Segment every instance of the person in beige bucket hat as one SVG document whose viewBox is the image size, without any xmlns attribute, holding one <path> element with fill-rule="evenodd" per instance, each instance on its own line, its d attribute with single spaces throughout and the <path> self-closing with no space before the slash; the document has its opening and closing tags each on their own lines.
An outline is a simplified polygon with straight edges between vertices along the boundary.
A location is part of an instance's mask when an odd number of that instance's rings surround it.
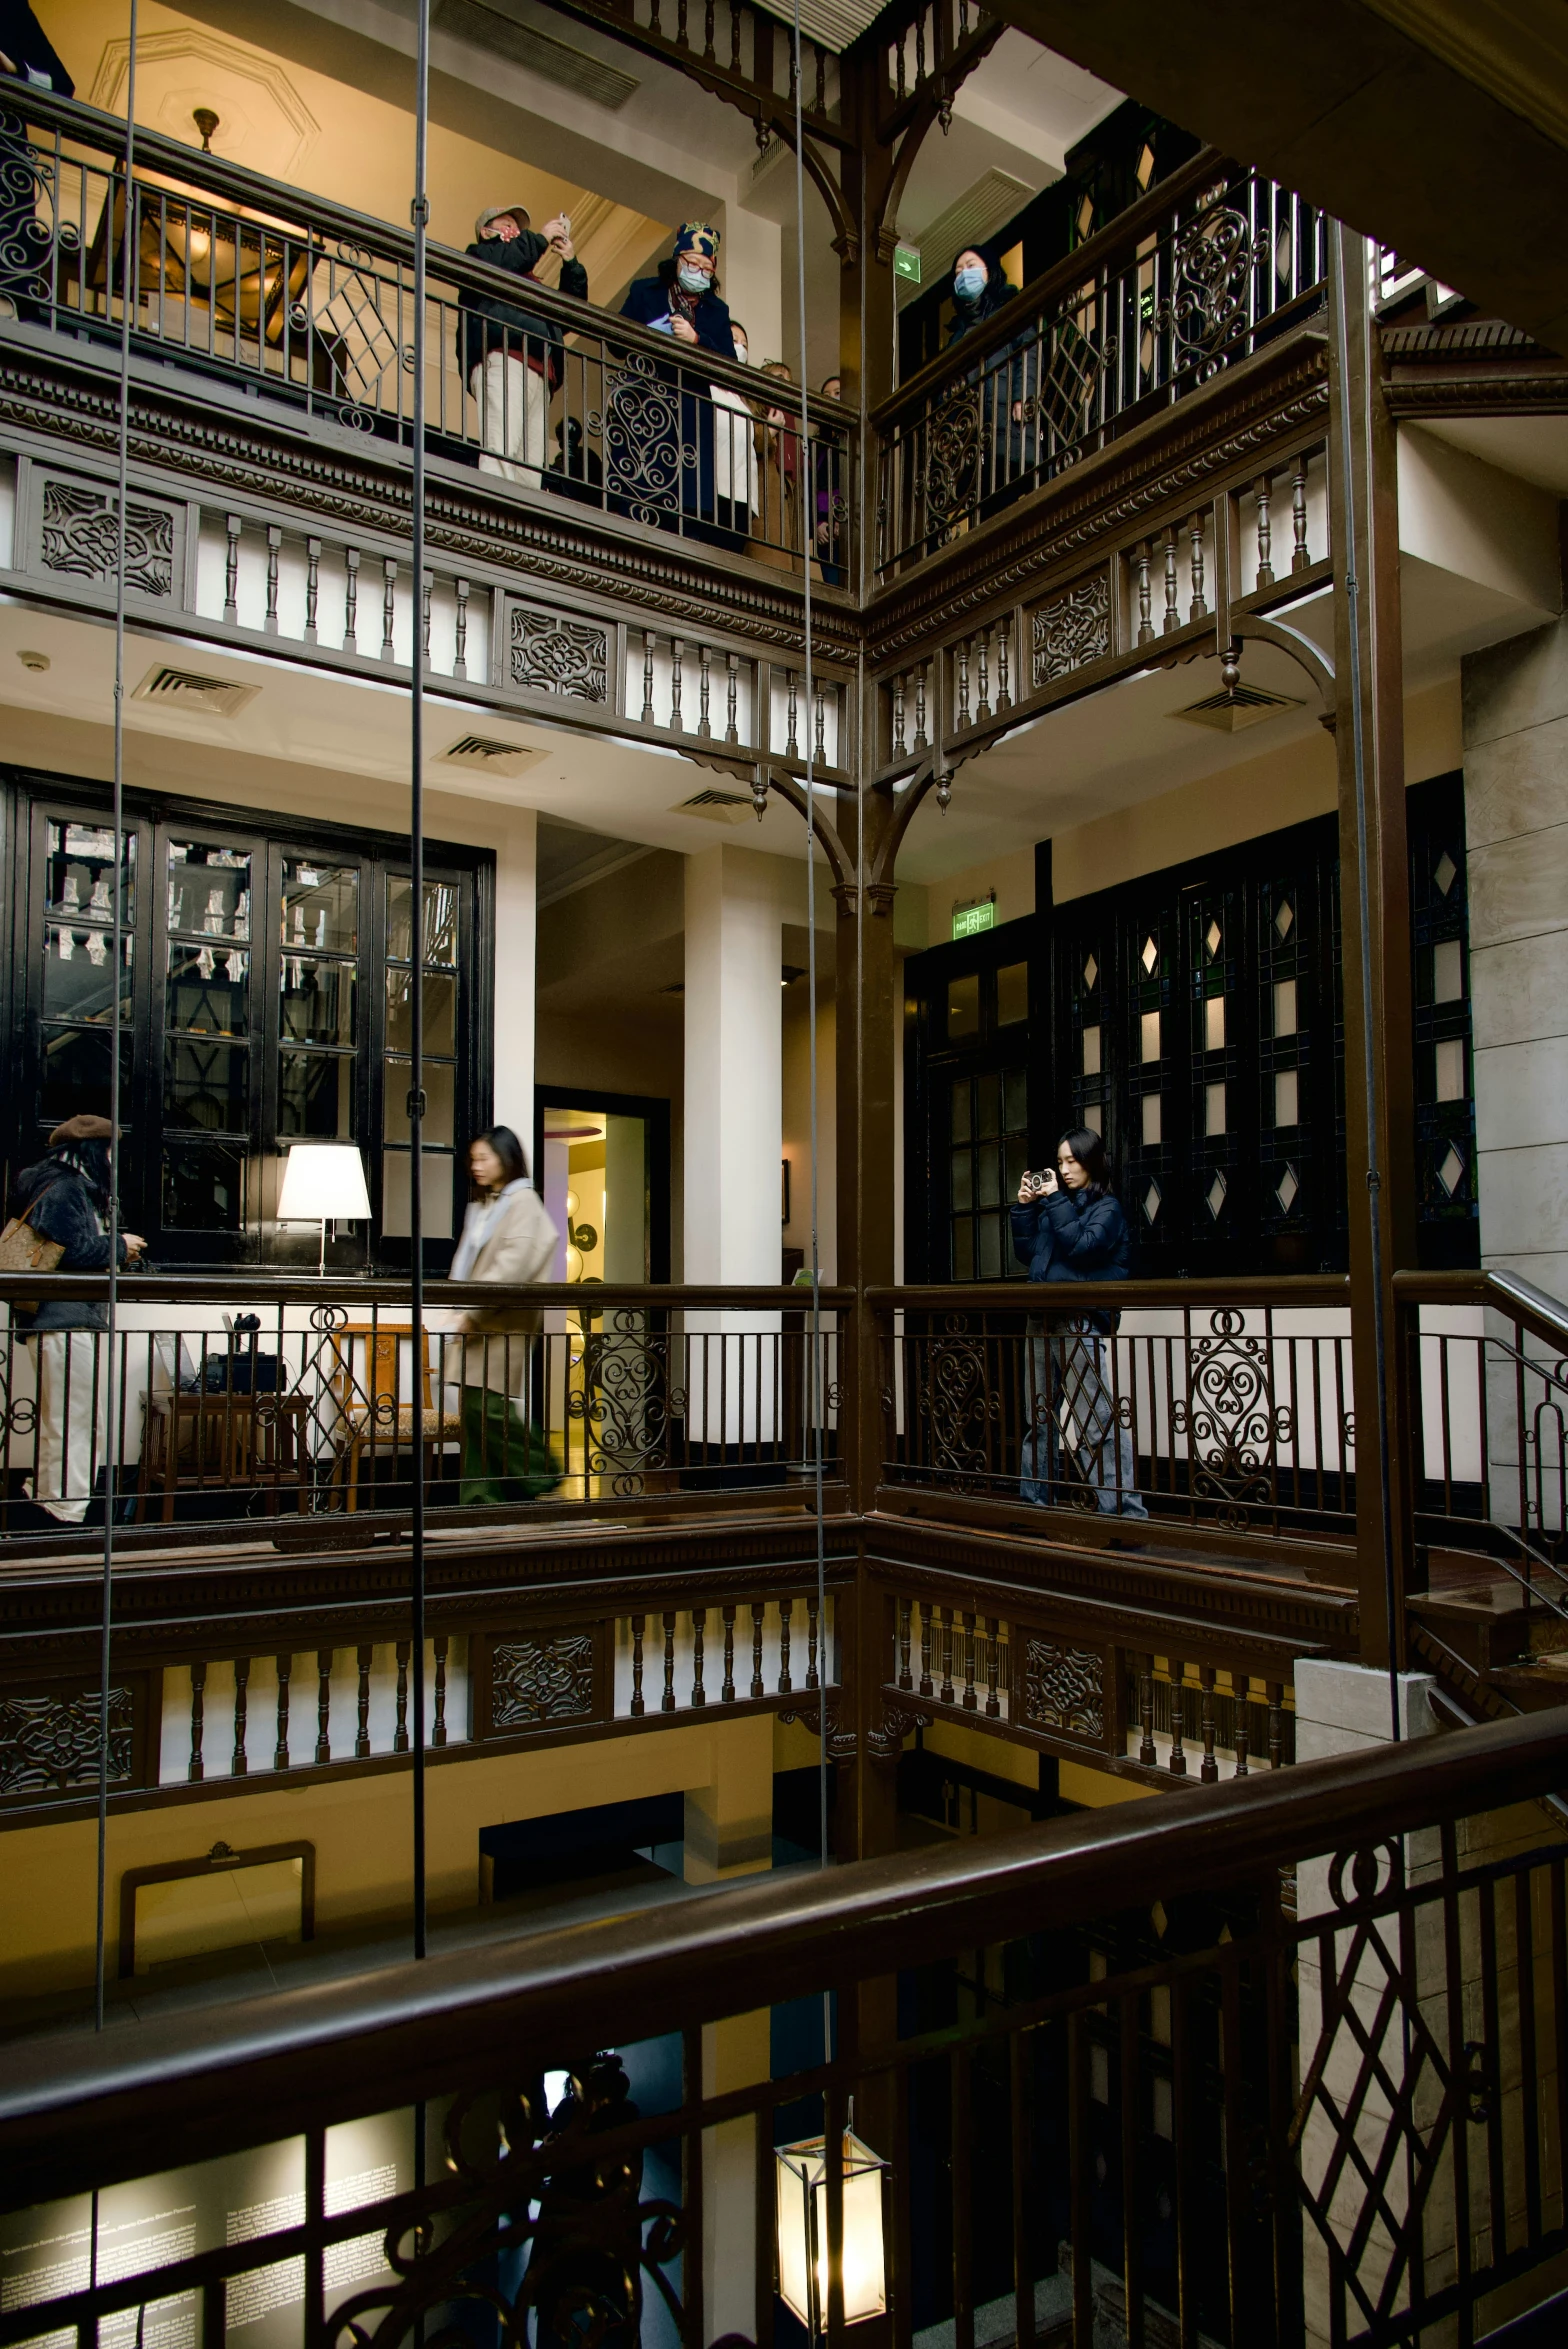
<svg viewBox="0 0 1568 2349">
<path fill-rule="evenodd" d="M 480 408 L 481 470 L 537 486 L 547 459 L 549 406 L 565 366 L 561 326 L 502 291 L 482 293 L 465 285 L 461 297 L 457 347 L 464 378 Z M 560 292 L 587 301 L 587 273 L 574 255 L 570 220 L 563 212 L 545 224 L 543 232 L 533 231 L 526 206 L 515 204 L 487 208 L 479 214 L 468 255 L 516 278 L 533 282 L 539 263 L 551 252 L 560 256 Z"/>
</svg>

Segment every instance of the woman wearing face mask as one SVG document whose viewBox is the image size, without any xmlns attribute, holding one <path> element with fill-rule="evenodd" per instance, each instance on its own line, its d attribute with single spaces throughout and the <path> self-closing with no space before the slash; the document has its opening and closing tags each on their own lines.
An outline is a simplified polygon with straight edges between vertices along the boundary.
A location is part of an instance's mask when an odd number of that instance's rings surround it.
<svg viewBox="0 0 1568 2349">
<path fill-rule="evenodd" d="M 758 481 L 754 438 L 754 409 L 738 391 L 716 381 L 713 386 L 715 445 L 715 515 L 717 525 L 734 551 L 744 551 L 758 506 Z M 749 338 L 742 322 L 731 320 L 735 359 L 742 365 L 749 365 Z"/>
<path fill-rule="evenodd" d="M 961 492 L 966 508 L 978 488 L 978 507 L 981 518 L 1000 510 L 1027 485 L 1033 433 L 1030 429 L 1036 346 L 1032 330 L 1026 324 L 1015 337 L 988 352 L 980 366 L 967 380 L 980 389 L 982 473 L 979 483 L 965 482 Z M 955 257 L 952 274 L 953 316 L 948 335 L 949 350 L 981 327 L 1018 294 L 1001 269 L 976 248 L 965 248 Z"/>
<path fill-rule="evenodd" d="M 699 360 L 704 351 L 733 362 L 736 352 L 730 313 L 720 296 L 716 270 L 720 233 L 706 223 L 684 223 L 678 231 L 673 250 L 654 276 L 633 282 L 622 305 L 622 316 L 669 340 L 673 363 L 653 369 L 659 382 L 679 391 L 678 420 L 661 421 L 673 402 L 646 398 L 646 377 L 637 366 L 624 366 L 614 377 L 608 398 L 604 435 L 611 510 L 713 543 L 728 544 L 726 536 L 715 539 L 715 415 L 710 382 Z M 662 419 L 649 429 L 650 411 Z"/>
<path fill-rule="evenodd" d="M 1147 1510 L 1138 1492 L 1131 1431 L 1120 1425 L 1114 1340 L 1119 1315 L 1099 1309 L 1074 1315 L 1030 1317 L 1028 1419 L 1023 1454 L 1022 1498 L 1042 1504 L 1072 1505 L 1076 1489 L 1092 1488 L 1099 1512 L 1146 1520 Z M 1011 1217 L 1015 1253 L 1027 1267 L 1031 1282 L 1125 1281 L 1131 1269 L 1131 1235 L 1113 1187 L 1102 1138 L 1093 1129 L 1068 1130 L 1058 1143 L 1056 1168 L 1024 1176 Z"/>
</svg>

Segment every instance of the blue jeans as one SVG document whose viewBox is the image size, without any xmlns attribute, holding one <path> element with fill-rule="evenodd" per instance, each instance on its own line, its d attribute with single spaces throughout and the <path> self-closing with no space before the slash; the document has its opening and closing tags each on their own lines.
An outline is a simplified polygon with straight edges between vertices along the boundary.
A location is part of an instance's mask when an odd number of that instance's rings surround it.
<svg viewBox="0 0 1568 2349">
<path fill-rule="evenodd" d="M 1073 1506 L 1077 1496 L 1093 1491 L 1098 1512 L 1146 1520 L 1147 1510 L 1136 1488 L 1132 1432 L 1118 1422 L 1111 1341 L 1080 1320 L 1054 1324 L 1050 1336 L 1031 1334 L 1028 1343 L 1026 1399 L 1028 1424 L 1022 1448 L 1021 1496 L 1043 1506 Z"/>
</svg>

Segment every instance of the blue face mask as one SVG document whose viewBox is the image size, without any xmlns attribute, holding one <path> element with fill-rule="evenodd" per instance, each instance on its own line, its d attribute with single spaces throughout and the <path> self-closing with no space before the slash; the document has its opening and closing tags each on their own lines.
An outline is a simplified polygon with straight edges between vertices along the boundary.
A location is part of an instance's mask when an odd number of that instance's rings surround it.
<svg viewBox="0 0 1568 2349">
<path fill-rule="evenodd" d="M 683 265 L 678 272 L 678 283 L 683 291 L 692 295 L 700 295 L 708 290 L 711 281 L 707 273 L 699 269 Z"/>
<path fill-rule="evenodd" d="M 954 283 L 955 294 L 959 300 L 968 303 L 976 301 L 985 289 L 987 282 L 987 274 L 983 266 L 973 265 L 960 270 L 955 274 Z"/>
</svg>

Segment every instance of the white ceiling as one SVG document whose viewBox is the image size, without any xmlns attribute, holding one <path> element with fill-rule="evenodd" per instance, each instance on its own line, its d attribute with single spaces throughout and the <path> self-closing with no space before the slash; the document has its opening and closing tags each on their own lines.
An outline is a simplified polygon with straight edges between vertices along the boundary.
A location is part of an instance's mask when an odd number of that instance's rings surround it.
<svg viewBox="0 0 1568 2349">
<path fill-rule="evenodd" d="M 1568 415 L 1422 418 L 1423 430 L 1459 449 L 1558 496 L 1568 498 Z"/>
</svg>

